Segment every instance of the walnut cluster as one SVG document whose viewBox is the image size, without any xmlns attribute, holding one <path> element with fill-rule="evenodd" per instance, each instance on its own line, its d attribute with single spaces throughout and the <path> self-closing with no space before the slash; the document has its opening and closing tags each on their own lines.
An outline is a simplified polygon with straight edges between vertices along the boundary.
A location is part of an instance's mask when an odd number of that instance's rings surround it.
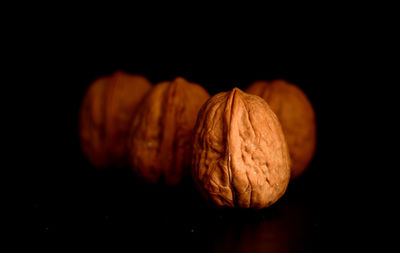
<svg viewBox="0 0 400 253">
<path fill-rule="evenodd" d="M 84 97 L 80 112 L 79 126 L 82 150 L 93 165 L 97 167 L 113 167 L 130 166 L 137 175 L 149 183 L 164 183 L 168 185 L 177 185 L 187 176 L 191 177 L 204 197 L 216 206 L 222 206 L 260 209 L 272 205 L 283 196 L 291 178 L 297 177 L 305 170 L 313 156 L 315 145 L 315 121 L 313 108 L 303 92 L 296 86 L 280 80 L 271 82 L 260 81 L 251 84 L 245 92 L 237 88 L 211 96 L 202 86 L 180 77 L 153 85 L 145 77 L 117 71 L 113 75 L 99 78 L 92 83 Z"/>
</svg>

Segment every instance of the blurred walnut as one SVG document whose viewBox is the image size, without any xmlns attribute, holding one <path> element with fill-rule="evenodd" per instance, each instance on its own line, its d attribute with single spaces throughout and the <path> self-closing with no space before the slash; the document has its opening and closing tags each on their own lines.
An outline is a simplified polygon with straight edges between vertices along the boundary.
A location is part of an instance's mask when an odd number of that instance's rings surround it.
<svg viewBox="0 0 400 253">
<path fill-rule="evenodd" d="M 192 134 L 199 109 L 209 97 L 209 95 L 206 90 L 197 84 L 191 83 L 180 77 L 170 82 L 162 82 L 156 85 L 145 98 L 142 102 L 132 124 L 131 133 L 129 140 L 130 152 L 130 161 L 135 172 L 144 179 L 151 183 L 156 183 L 163 180 L 168 185 L 178 184 L 186 172 L 186 168 L 190 167 L 190 162 L 192 147 Z"/>
<path fill-rule="evenodd" d="M 138 104 L 142 98 L 150 89 L 152 85 L 146 78 L 138 75 L 133 75 L 119 71 L 116 71 L 113 75 L 99 78 L 92 83 L 85 95 L 81 106 L 79 128 L 82 149 L 92 164 L 98 167 L 102 167 L 115 166 L 119 167 L 127 164 L 126 154 L 127 150 L 126 140 L 129 133 L 129 127 Z"/>
<path fill-rule="evenodd" d="M 205 197 L 218 206 L 223 206 L 253 208 L 263 208 L 272 205 L 283 195 L 287 187 L 290 175 L 289 156 L 285 139 L 279 121 L 266 102 L 259 97 L 242 92 L 240 89 L 235 88 L 231 91 L 219 93 L 208 100 L 199 113 L 195 129 L 192 164 L 192 173 L 194 180 Z"/>
<path fill-rule="evenodd" d="M 260 81 L 255 82 L 247 88 L 246 92 L 257 95 L 265 99 L 278 118 L 282 126 L 289 149 L 291 160 L 291 178 L 296 178 L 304 172 L 312 159 L 314 154 L 316 143 L 316 131 L 315 116 L 313 108 L 310 102 L 301 89 L 294 85 L 282 80 L 270 81 L 272 82 Z"/>
</svg>

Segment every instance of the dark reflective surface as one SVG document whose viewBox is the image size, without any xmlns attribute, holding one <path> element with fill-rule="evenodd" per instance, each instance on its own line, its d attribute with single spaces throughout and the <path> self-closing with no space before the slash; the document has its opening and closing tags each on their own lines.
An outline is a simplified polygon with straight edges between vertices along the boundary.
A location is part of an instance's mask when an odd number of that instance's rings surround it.
<svg viewBox="0 0 400 253">
<path fill-rule="evenodd" d="M 77 244 L 92 245 L 96 247 L 122 247 L 130 249 L 145 247 L 152 250 L 165 249 L 204 252 L 309 252 L 319 248 L 320 242 L 320 222 L 319 218 L 321 205 L 302 180 L 292 183 L 283 198 L 269 208 L 258 210 L 213 208 L 203 201 L 190 180 L 174 187 L 146 184 L 137 178 L 128 168 L 98 171 L 87 164 L 77 178 L 73 175 L 67 175 L 52 184 L 52 188 L 40 190 L 33 195 L 30 211 L 31 220 L 27 230 L 28 234 L 41 237 L 46 242 L 56 242 L 60 245 L 73 245 Z M 82 156 L 82 164 L 87 163 Z"/>
<path fill-rule="evenodd" d="M 215 238 L 214 245 L 216 252 L 224 251 L 225 252 L 292 252 L 310 250 L 311 231 L 308 225 L 309 213 L 302 207 L 293 203 L 283 201 L 276 207 L 276 210 L 269 210 L 273 213 L 264 212 L 257 214 L 246 214 L 251 216 L 244 219 L 241 217 L 230 217 L 232 224 L 224 228 L 219 235 Z"/>
</svg>

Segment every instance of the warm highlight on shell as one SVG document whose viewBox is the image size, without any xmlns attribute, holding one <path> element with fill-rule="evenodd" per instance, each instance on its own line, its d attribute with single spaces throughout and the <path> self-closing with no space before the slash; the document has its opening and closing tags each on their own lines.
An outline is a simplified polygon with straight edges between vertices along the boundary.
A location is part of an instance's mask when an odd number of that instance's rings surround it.
<svg viewBox="0 0 400 253">
<path fill-rule="evenodd" d="M 239 207 L 246 208 L 265 208 L 276 202 L 285 192 L 290 178 L 289 157 L 287 146 L 279 121 L 266 102 L 260 97 L 245 93 L 237 88 L 230 91 L 217 94 L 208 100 L 199 113 L 195 129 L 193 149 L 192 175 L 198 187 L 205 197 L 217 206 Z"/>
</svg>

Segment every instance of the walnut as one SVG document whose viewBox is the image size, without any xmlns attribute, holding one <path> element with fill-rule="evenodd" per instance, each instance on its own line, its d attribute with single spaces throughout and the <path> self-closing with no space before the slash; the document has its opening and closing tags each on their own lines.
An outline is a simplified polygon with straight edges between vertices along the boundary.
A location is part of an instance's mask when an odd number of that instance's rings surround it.
<svg viewBox="0 0 400 253">
<path fill-rule="evenodd" d="M 146 78 L 142 76 L 125 73 L 121 71 L 117 71 L 113 75 L 98 78 L 89 87 L 85 95 L 80 109 L 79 130 L 82 150 L 90 161 L 94 166 L 104 168 L 110 166 L 122 167 L 128 164 L 126 156 L 127 152 L 126 138 L 128 137 L 130 124 L 138 104 L 142 98 L 150 89 L 152 85 Z"/>
<path fill-rule="evenodd" d="M 210 96 L 206 90 L 197 84 L 191 83 L 180 77 L 179 77 L 170 82 L 162 82 L 156 85 L 150 92 L 143 101 L 133 121 L 129 140 L 130 152 L 130 160 L 134 171 L 147 182 L 152 183 L 164 182 L 169 185 L 173 185 L 179 183 L 183 177 L 189 170 L 191 158 L 192 146 L 192 134 L 198 112 L 201 107 Z"/>
<path fill-rule="evenodd" d="M 198 187 L 205 197 L 218 206 L 238 207 L 259 209 L 267 207 L 273 204 L 284 194 L 290 178 L 289 157 L 288 151 L 284 136 L 278 119 L 265 101 L 259 97 L 245 93 L 235 87 L 232 91 L 219 93 L 208 100 L 199 113 L 195 129 L 193 149 L 192 168 L 192 175 Z"/>
<path fill-rule="evenodd" d="M 275 80 L 270 82 L 262 81 L 255 82 L 246 89 L 246 92 L 257 95 L 265 99 L 278 118 L 282 126 L 289 149 L 291 160 L 291 179 L 296 178 L 304 172 L 312 159 L 315 151 L 316 141 L 316 131 L 315 114 L 312 106 L 307 97 L 301 89 L 293 84 L 287 82 L 283 80 Z"/>
</svg>

